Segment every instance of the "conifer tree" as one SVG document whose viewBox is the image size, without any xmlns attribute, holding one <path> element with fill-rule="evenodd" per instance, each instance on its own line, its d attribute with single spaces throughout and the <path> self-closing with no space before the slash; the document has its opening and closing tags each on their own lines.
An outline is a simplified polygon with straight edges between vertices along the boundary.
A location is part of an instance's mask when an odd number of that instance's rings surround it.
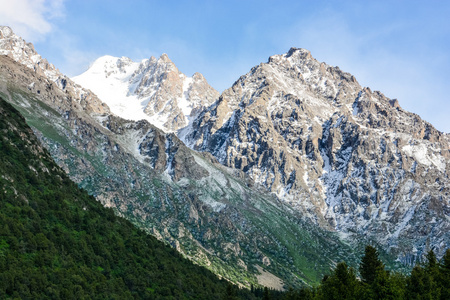
<svg viewBox="0 0 450 300">
<path fill-rule="evenodd" d="M 439 277 L 439 265 L 435 254 L 433 250 L 430 250 L 427 254 L 426 256 L 427 260 L 425 264 L 425 268 L 426 276 L 428 276 L 429 277 L 428 282 L 429 286 L 427 286 L 427 289 L 429 289 L 433 299 L 439 299 L 439 296 L 441 292 L 441 287 L 438 283 Z"/>
<path fill-rule="evenodd" d="M 324 299 L 334 299 L 338 300 L 351 299 L 357 299 L 357 295 L 356 295 L 358 283 L 354 269 L 348 267 L 345 262 L 340 262 L 336 267 L 331 276 L 324 277 L 322 281 L 321 290 L 320 292 L 321 294 L 319 298 Z"/>
<path fill-rule="evenodd" d="M 309 300 L 315 299 L 313 293 L 313 291 L 309 288 L 304 288 L 300 290 L 298 294 L 298 298 L 296 299 Z"/>
<path fill-rule="evenodd" d="M 379 256 L 378 251 L 372 246 L 368 245 L 365 249 L 365 254 L 362 258 L 359 268 L 359 271 L 361 276 L 362 282 L 369 284 L 373 283 L 376 277 L 377 270 L 384 270 L 384 265 L 381 261 L 378 256 Z"/>
<path fill-rule="evenodd" d="M 441 292 L 440 299 L 450 299 L 450 249 L 448 249 L 444 255 L 439 266 L 439 281 L 441 288 Z"/>
<path fill-rule="evenodd" d="M 400 284 L 399 280 L 398 275 L 391 275 L 390 272 L 380 268 L 377 268 L 376 275 L 374 280 L 370 287 L 371 293 L 374 299 L 383 299 L 387 300 L 390 299 L 394 300 L 403 298 L 404 291 L 404 286 Z"/>
<path fill-rule="evenodd" d="M 270 295 L 269 291 L 267 287 L 264 287 L 264 291 L 263 300 L 270 300 Z"/>
<path fill-rule="evenodd" d="M 427 253 L 426 257 L 427 261 L 425 265 L 425 269 L 429 274 L 433 276 L 437 276 L 438 271 L 439 272 L 437 259 L 435 254 L 433 250 L 431 250 Z"/>
<path fill-rule="evenodd" d="M 226 289 L 226 294 L 224 296 L 224 300 L 232 300 L 236 299 L 235 294 L 233 287 L 229 282 Z"/>
<path fill-rule="evenodd" d="M 410 276 L 407 280 L 406 289 L 406 299 L 433 299 L 429 289 L 430 283 L 430 278 L 423 268 L 419 265 L 416 265 L 413 269 Z"/>
<path fill-rule="evenodd" d="M 298 299 L 297 294 L 297 292 L 291 287 L 290 286 L 287 292 L 285 292 L 284 298 L 283 296 L 283 300 L 294 300 Z M 301 290 L 303 290 L 302 288 Z"/>
</svg>

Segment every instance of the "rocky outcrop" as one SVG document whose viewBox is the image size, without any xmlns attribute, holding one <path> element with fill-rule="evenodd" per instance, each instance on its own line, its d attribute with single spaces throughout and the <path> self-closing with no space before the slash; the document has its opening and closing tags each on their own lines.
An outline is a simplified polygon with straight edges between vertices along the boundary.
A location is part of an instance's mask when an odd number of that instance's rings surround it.
<svg viewBox="0 0 450 300">
<path fill-rule="evenodd" d="M 228 279 L 248 286 L 257 283 L 258 265 L 266 272 L 282 279 L 285 284 L 296 286 L 318 282 L 334 261 L 344 260 L 355 263 L 356 257 L 348 246 L 342 243 L 339 238 L 314 226 L 261 190 L 243 172 L 224 167 L 209 154 L 196 152 L 188 148 L 172 133 L 165 133 L 144 120 L 136 121 L 125 120 L 110 113 L 99 114 L 89 113 L 51 80 L 5 56 L 0 56 L 0 95 L 14 105 L 24 116 L 57 163 L 69 174 L 72 179 L 104 205 L 113 208 L 116 213 L 125 217 L 144 230 L 169 243 L 187 257 Z"/>
<path fill-rule="evenodd" d="M 86 112 L 98 114 L 108 113 L 109 109 L 107 105 L 98 99 L 91 91 L 87 90 L 76 84 L 36 52 L 33 45 L 27 42 L 18 36 L 14 34 L 10 27 L 4 26 L 0 26 L 0 55 L 5 55 L 35 71 L 36 73 L 45 77 L 56 84 L 56 86 L 64 91 L 69 97 L 71 99 L 80 105 Z M 30 89 L 33 89 L 33 84 L 31 84 Z"/>
<path fill-rule="evenodd" d="M 73 78 L 79 84 L 92 90 L 106 103 L 110 106 L 113 112 L 126 119 L 136 120 L 145 119 L 166 132 L 173 132 L 188 125 L 190 120 L 201 110 L 214 102 L 220 94 L 211 87 L 200 73 L 195 73 L 192 77 L 188 77 L 179 71 L 175 65 L 165 53 L 158 59 L 152 57 L 141 62 L 134 62 L 125 57 L 120 58 L 108 56 L 101 57 L 84 73 Z"/>
<path fill-rule="evenodd" d="M 78 86 L 35 53 L 32 47 L 2 26 L 0 52 L 11 57 L 0 56 L 0 93 L 18 108 L 57 161 L 73 179 L 105 205 L 131 220 L 140 227 L 171 244 L 184 255 L 230 279 L 247 285 L 256 281 L 259 267 L 290 284 L 300 284 L 298 278 L 309 283 L 318 282 L 333 262 L 345 260 L 351 264 L 356 262 L 354 251 L 368 242 L 377 243 L 402 262 L 412 264 L 431 247 L 440 255 L 449 245 L 449 199 L 448 195 L 449 137 L 415 115 L 404 111 L 396 100 L 362 87 L 351 74 L 317 61 L 304 49 L 291 49 L 287 54 L 271 56 L 269 61 L 253 68 L 215 101 L 217 94 L 198 73 L 189 78 L 179 72 L 166 55 L 136 63 L 127 58 L 104 57 L 93 65 L 88 75 L 101 80 L 92 80 L 96 85 L 107 84 L 98 91 L 105 94 L 102 98 L 112 107 L 111 111 L 91 92 Z M 351 246 L 341 243 L 339 237 L 345 237 Z"/>
<path fill-rule="evenodd" d="M 242 170 L 258 183 L 263 185 L 292 207 L 306 214 L 322 227 L 341 232 L 347 236 L 368 236 L 405 262 L 407 257 L 420 256 L 432 247 L 441 255 L 450 245 L 448 213 L 449 207 L 449 137 L 415 115 L 402 109 L 396 99 L 388 99 L 382 94 L 360 86 L 352 75 L 314 59 L 308 50 L 292 48 L 287 54 L 271 56 L 268 62 L 255 67 L 221 95 L 218 101 L 199 115 L 190 126 L 181 130 L 178 134 L 186 144 L 196 150 L 210 152 L 224 165 Z M 425 224 L 423 220 L 433 220 Z"/>
</svg>

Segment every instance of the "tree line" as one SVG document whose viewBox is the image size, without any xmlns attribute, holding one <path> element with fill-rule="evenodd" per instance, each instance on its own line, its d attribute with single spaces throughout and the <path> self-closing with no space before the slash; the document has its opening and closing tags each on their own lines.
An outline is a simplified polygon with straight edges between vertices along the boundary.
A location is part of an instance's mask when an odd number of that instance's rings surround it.
<svg viewBox="0 0 450 300">
<path fill-rule="evenodd" d="M 349 299 L 360 300 L 384 299 L 407 300 L 423 299 L 432 300 L 450 300 L 450 249 L 448 249 L 442 259 L 438 261 L 435 254 L 431 249 L 427 254 L 425 262 L 416 265 L 408 275 L 397 272 L 388 271 L 379 257 L 378 251 L 370 245 L 366 247 L 358 269 L 359 275 L 354 268 L 349 267 L 345 262 L 339 262 L 329 275 L 325 275 L 318 286 L 311 288 L 307 287 L 295 290 L 291 288 L 285 292 L 271 291 L 266 289 L 258 291 L 258 296 L 263 299 L 301 300 L 345 300 Z"/>
<path fill-rule="evenodd" d="M 377 249 L 367 245 L 358 272 L 343 262 L 337 264 L 330 274 L 325 276 L 317 287 L 276 291 L 261 287 L 241 289 L 224 280 L 219 280 L 215 274 L 185 259 L 175 250 L 138 229 L 125 219 L 116 216 L 112 210 L 105 208 L 85 191 L 78 188 L 56 164 L 46 150 L 41 147 L 25 121 L 11 105 L 0 98 L 0 299 L 266 299 L 450 299 L 450 249 L 439 262 L 432 250 L 428 252 L 425 263 L 416 265 L 409 275 L 388 271 L 378 256 Z"/>
</svg>

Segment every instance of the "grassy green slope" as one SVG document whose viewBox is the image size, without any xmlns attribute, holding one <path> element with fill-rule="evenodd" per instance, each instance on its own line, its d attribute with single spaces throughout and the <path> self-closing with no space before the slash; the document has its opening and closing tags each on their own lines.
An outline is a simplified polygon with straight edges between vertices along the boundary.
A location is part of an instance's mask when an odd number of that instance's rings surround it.
<svg viewBox="0 0 450 300">
<path fill-rule="evenodd" d="M 318 284 L 324 275 L 338 262 L 343 260 L 355 267 L 359 261 L 356 255 L 369 241 L 361 239 L 357 245 L 343 243 L 336 234 L 322 230 L 310 221 L 297 214 L 264 192 L 248 187 L 237 178 L 207 161 L 202 162 L 212 176 L 207 180 L 185 180 L 179 185 L 168 180 L 124 151 L 114 151 L 114 145 L 134 132 L 128 128 L 134 124 L 122 120 L 115 123 L 115 131 L 105 130 L 91 118 L 84 118 L 82 111 L 72 110 L 63 105 L 66 95 L 53 88 L 48 89 L 45 79 L 36 75 L 26 68 L 11 62 L 5 62 L 0 77 L 0 94 L 22 114 L 57 162 L 73 180 L 108 207 L 113 207 L 116 214 L 123 216 L 137 226 L 176 247 L 187 257 L 231 281 L 249 286 L 258 282 L 259 267 L 277 276 L 284 281 L 286 287 Z M 214 211 L 207 203 L 220 203 L 226 205 L 226 209 Z M 28 88 L 32 82 L 41 92 L 36 94 Z M 226 185 L 215 182 L 216 178 L 219 182 L 226 181 Z M 198 160 L 204 160 L 198 155 Z"/>
<path fill-rule="evenodd" d="M 91 196 L 78 188 L 54 162 L 47 151 L 39 145 L 31 130 L 17 111 L 5 101 L 0 100 L 0 203 L 0 298 L 57 298 L 72 299 L 91 298 L 98 299 L 159 298 L 214 299 L 226 293 L 227 283 L 218 279 L 213 273 L 184 259 L 174 250 L 134 227 L 129 221 L 115 216 L 111 209 L 106 209 Z"/>
<path fill-rule="evenodd" d="M 142 188 L 133 190 L 128 194 L 128 202 L 136 198 L 136 203 L 125 206 L 117 212 L 139 227 L 151 232 L 150 228 L 158 228 L 162 233 L 162 227 L 167 227 L 170 234 L 180 241 L 181 248 L 191 259 L 234 282 L 257 284 L 255 276 L 258 272 L 254 266 L 258 265 L 281 278 L 287 286 L 316 285 L 335 263 L 344 260 L 356 267 L 357 260 L 351 247 L 342 243 L 336 235 L 322 230 L 288 209 L 282 209 L 281 202 L 276 206 L 260 194 L 248 190 L 248 194 L 252 196 L 244 202 L 239 191 L 231 187 L 226 191 L 210 185 L 203 186 L 198 182 L 193 184 L 195 188 L 192 193 L 206 195 L 214 201 L 222 202 L 223 194 L 231 195 L 228 204 L 233 210 L 230 215 L 242 215 L 234 223 L 235 228 L 243 232 L 252 244 L 248 245 L 242 240 L 236 240 L 230 237 L 227 228 L 223 228 L 218 237 L 204 242 L 205 246 L 219 254 L 220 258 L 206 252 L 205 256 L 198 255 L 198 245 L 189 238 L 178 236 L 179 220 L 186 226 L 192 223 L 189 219 L 189 213 L 183 215 L 182 211 L 188 211 L 186 193 L 183 188 L 169 187 L 166 182 L 138 169 L 133 169 L 142 182 Z M 101 155 L 81 153 L 70 141 L 72 129 L 62 120 L 59 114 L 45 104 L 24 91 L 9 87 L 10 101 L 26 119 L 27 123 L 44 136 L 50 148 L 65 149 L 63 165 L 67 166 L 71 175 L 86 178 L 79 184 L 91 194 L 101 194 L 106 187 L 119 189 L 124 186 L 115 181 L 126 178 L 128 174 L 114 173 L 113 168 L 105 169 Z M 220 242 L 224 240 L 241 244 L 248 269 L 241 268 L 235 256 L 227 254 Z M 210 216 L 202 219 L 203 230 L 196 231 L 197 224 L 192 224 L 195 238 L 201 240 L 206 230 L 216 228 L 214 220 L 221 217 L 219 212 L 210 212 Z M 73 163 L 80 158 L 94 166 L 95 171 L 86 176 L 86 171 Z M 251 247 L 259 247 L 272 263 L 267 267 L 261 263 L 261 256 L 256 255 Z M 135 216 L 136 208 L 140 212 L 145 212 L 149 217 Z M 170 204 L 162 208 L 161 196 Z M 178 222 L 166 222 L 174 216 L 178 218 Z M 362 250 L 364 243 L 357 247 Z M 241 223 L 243 217 L 247 222 Z"/>
</svg>

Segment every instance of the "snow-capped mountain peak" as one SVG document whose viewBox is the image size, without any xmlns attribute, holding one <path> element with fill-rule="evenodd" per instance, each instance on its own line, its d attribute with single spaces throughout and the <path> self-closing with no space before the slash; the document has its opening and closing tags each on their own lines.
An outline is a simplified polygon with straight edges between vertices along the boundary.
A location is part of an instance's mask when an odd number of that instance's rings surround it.
<svg viewBox="0 0 450 300">
<path fill-rule="evenodd" d="M 189 124 L 189 119 L 200 109 L 207 106 L 217 99 L 219 95 L 217 91 L 210 87 L 202 75 L 197 73 L 192 77 L 188 77 L 179 71 L 175 65 L 169 58 L 167 54 L 162 54 L 157 60 L 154 56 L 137 63 L 126 57 L 103 56 L 97 59 L 86 72 L 73 78 L 74 81 L 96 93 L 102 100 L 109 105 L 114 113 L 126 119 L 135 120 L 145 119 L 166 132 L 173 132 Z"/>
<path fill-rule="evenodd" d="M 92 90 L 119 116 L 134 120 L 146 119 L 167 132 L 178 130 L 178 137 L 195 150 L 209 152 L 220 162 L 228 167 L 243 171 L 258 184 L 266 187 L 288 206 L 326 229 L 333 230 L 350 239 L 363 237 L 374 241 L 403 262 L 411 262 L 432 247 L 440 256 L 449 247 L 450 235 L 450 179 L 450 136 L 440 132 L 416 115 L 403 110 L 395 99 L 389 99 L 382 94 L 360 86 L 352 75 L 314 59 L 308 50 L 292 48 L 286 53 L 271 56 L 267 62 L 254 67 L 221 95 L 210 87 L 202 75 L 196 72 L 191 78 L 180 72 L 166 54 L 137 62 L 125 57 L 104 56 L 96 60 L 86 72 L 74 78 L 76 82 Z M 14 35 L 9 27 L 0 27 L 0 54 L 7 55 L 57 84 L 65 93 L 71 104 L 78 103 L 88 112 L 103 113 L 109 110 L 92 93 L 76 85 L 36 53 L 32 45 Z M 159 157 L 165 157 L 169 144 L 149 136 L 149 140 L 138 142 L 151 153 L 162 153 L 154 159 L 159 163 Z M 136 131 L 145 122 L 136 122 Z M 187 160 L 179 158 L 179 165 L 184 164 Z"/>
<path fill-rule="evenodd" d="M 92 63 L 89 69 L 93 74 L 104 74 L 106 78 L 114 74 L 128 73 L 130 70 L 130 68 L 136 69 L 138 63 L 133 62 L 130 58 L 126 57 L 115 57 L 107 55 L 100 57 Z"/>
</svg>

